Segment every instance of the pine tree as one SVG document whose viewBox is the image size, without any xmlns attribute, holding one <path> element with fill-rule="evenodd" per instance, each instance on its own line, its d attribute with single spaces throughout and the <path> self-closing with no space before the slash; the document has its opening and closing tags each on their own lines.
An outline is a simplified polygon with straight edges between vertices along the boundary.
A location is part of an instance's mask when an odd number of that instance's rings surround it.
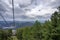
<svg viewBox="0 0 60 40">
<path fill-rule="evenodd" d="M 51 19 L 53 30 L 52 28 L 52 33 L 51 36 L 52 34 L 52 39 L 55 40 L 60 40 L 60 24 L 59 26 L 60 22 L 60 11 L 58 12 L 54 12 L 56 13 L 52 14 Z"/>
<path fill-rule="evenodd" d="M 35 21 L 32 31 L 33 31 L 33 36 L 35 37 L 32 37 L 36 40 L 41 40 L 42 39 L 42 35 L 41 31 L 42 27 L 40 22 L 38 21 L 39 20 Z"/>
</svg>

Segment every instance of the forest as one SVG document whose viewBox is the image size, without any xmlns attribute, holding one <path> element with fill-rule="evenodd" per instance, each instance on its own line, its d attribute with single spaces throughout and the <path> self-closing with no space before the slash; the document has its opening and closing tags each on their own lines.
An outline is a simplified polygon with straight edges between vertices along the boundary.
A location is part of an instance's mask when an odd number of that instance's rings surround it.
<svg viewBox="0 0 60 40">
<path fill-rule="evenodd" d="M 55 11 L 52 15 L 50 19 L 50 20 L 45 21 L 45 23 L 40 23 L 37 19 L 34 24 L 34 25 L 30 27 L 29 25 L 29 27 L 25 27 L 16 29 L 16 34 L 14 35 L 12 35 L 12 29 L 4 30 L 0 29 L 0 40 L 13 40 L 13 37 L 11 36 L 16 36 L 18 40 L 60 40 L 60 8 L 59 6 L 58 11 Z"/>
</svg>

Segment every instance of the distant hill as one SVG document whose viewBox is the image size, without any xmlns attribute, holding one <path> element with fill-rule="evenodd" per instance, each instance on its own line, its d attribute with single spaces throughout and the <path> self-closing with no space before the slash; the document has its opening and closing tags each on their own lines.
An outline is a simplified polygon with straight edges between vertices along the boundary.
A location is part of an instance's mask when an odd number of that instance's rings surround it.
<svg viewBox="0 0 60 40">
<path fill-rule="evenodd" d="M 34 24 L 34 21 L 16 21 L 15 24 L 16 28 L 15 29 L 20 27 L 31 26 Z M 7 25 L 4 21 L 0 21 L 0 29 L 2 29 L 6 27 L 7 29 L 9 26 L 9 29 L 12 25 L 13 27 L 13 22 L 11 21 L 7 21 L 8 23 Z"/>
<path fill-rule="evenodd" d="M 11 28 L 14 29 L 22 27 L 31 26 L 33 25 L 35 21 L 15 21 L 15 26 L 17 27 L 13 28 L 12 25 L 13 27 L 13 22 L 11 21 L 7 21 L 8 24 L 7 25 L 4 21 L 0 21 L 0 29 L 6 29 L 4 28 L 9 29 Z M 41 23 L 44 23 L 42 20 Z"/>
</svg>

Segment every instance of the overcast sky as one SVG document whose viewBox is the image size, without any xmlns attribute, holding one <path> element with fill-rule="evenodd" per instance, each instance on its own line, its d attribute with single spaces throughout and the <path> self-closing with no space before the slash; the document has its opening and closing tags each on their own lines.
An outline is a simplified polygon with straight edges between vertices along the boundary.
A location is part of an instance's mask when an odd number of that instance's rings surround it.
<svg viewBox="0 0 60 40">
<path fill-rule="evenodd" d="M 18 21 L 33 21 L 37 20 L 44 21 L 50 19 L 50 18 L 53 12 L 54 13 L 56 10 L 57 12 L 57 7 L 60 6 L 60 0 L 14 0 L 14 9 L 15 13 L 14 11 L 15 15 L 15 20 Z M 12 0 L 0 0 L 0 12 L 4 17 L 7 21 L 12 21 L 13 19 L 12 6 Z M 0 17 L 1 22 L 3 20 L 1 16 Z"/>
</svg>

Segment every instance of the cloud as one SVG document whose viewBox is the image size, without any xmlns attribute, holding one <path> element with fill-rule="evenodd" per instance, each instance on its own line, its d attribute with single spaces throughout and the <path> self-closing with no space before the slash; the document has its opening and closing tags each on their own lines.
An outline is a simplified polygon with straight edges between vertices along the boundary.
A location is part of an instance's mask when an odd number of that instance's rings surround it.
<svg viewBox="0 0 60 40">
<path fill-rule="evenodd" d="M 43 6 L 40 5 L 38 6 L 30 11 L 29 11 L 25 14 L 29 17 L 41 16 L 45 15 L 46 14 L 51 14 L 55 12 L 56 11 L 58 10 L 55 8 L 54 9 L 50 7 L 46 7 L 42 5 Z"/>
<path fill-rule="evenodd" d="M 57 7 L 60 6 L 60 0 L 14 0 L 14 9 L 15 13 L 14 11 L 15 15 L 15 20 L 18 21 L 18 20 L 22 21 L 23 19 L 23 21 L 34 20 L 44 20 L 42 21 L 47 20 L 51 17 L 52 13 L 55 13 L 53 12 L 57 11 Z M 9 21 L 13 20 L 12 6 L 12 0 L 7 0 L 3 1 L 5 0 L 0 0 L 0 11 L 3 15 L 6 20 Z M 3 9 L 3 10 L 2 11 L 2 9 Z M 0 17 L 0 19 L 1 19 L 1 18 Z"/>
</svg>

